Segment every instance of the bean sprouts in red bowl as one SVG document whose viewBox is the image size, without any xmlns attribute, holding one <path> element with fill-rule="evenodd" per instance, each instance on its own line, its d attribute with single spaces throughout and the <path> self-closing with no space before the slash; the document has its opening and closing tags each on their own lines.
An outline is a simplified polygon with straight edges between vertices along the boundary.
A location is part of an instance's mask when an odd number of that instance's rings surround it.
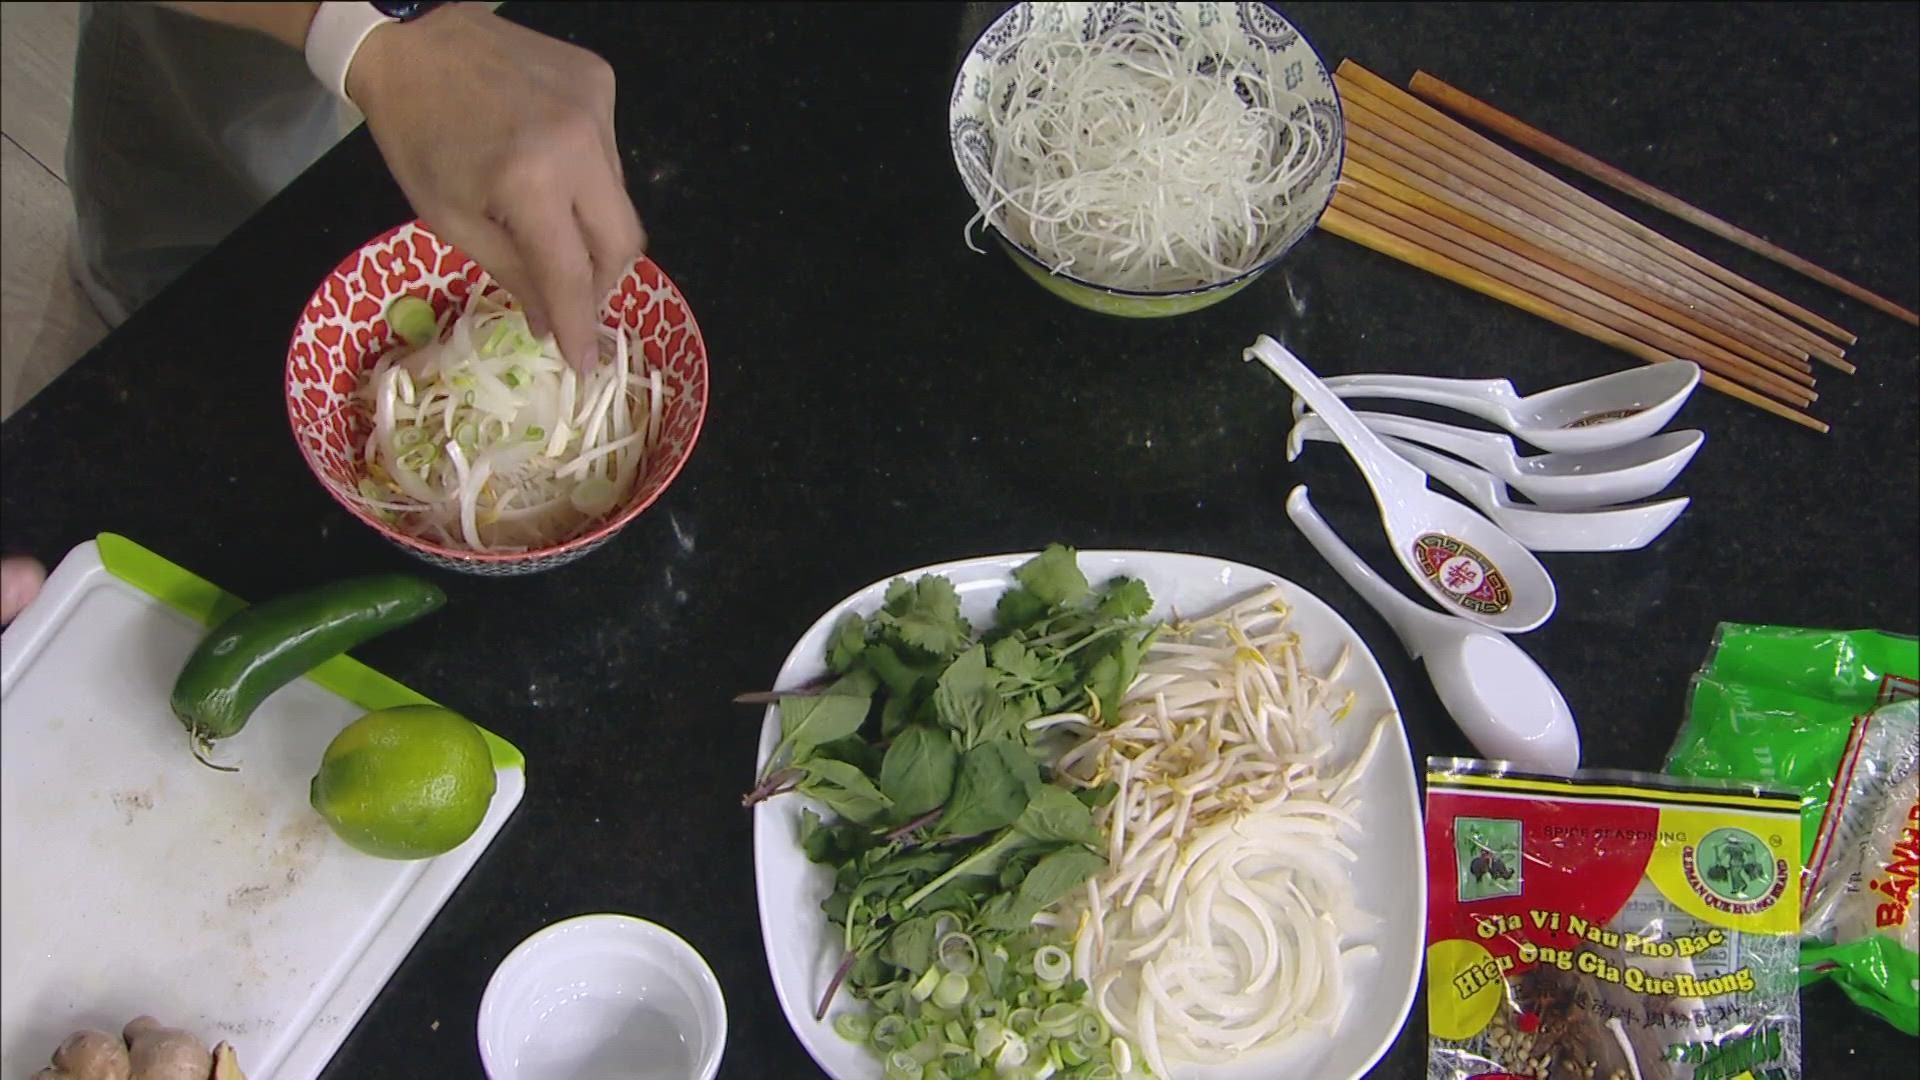
<svg viewBox="0 0 1920 1080">
<path fill-rule="evenodd" d="M 472 260 L 415 221 L 389 230 L 346 258 L 316 289 L 295 325 L 286 367 L 286 398 L 293 434 L 305 461 L 332 498 L 401 549 L 446 569 L 485 575 L 522 574 L 559 566 L 599 547 L 653 503 L 679 473 L 698 438 L 708 401 L 708 365 L 703 339 L 686 301 L 660 268 L 643 255 L 615 286 L 602 311 L 602 361 L 583 375 L 562 360 L 550 336 L 536 338 L 510 297 Z"/>
</svg>

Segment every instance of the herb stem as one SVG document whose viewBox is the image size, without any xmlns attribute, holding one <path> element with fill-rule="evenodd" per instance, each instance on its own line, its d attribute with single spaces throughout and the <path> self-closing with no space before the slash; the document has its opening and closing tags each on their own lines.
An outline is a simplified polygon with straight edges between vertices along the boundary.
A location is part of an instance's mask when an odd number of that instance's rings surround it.
<svg viewBox="0 0 1920 1080">
<path fill-rule="evenodd" d="M 795 785 L 805 774 L 797 768 L 788 767 L 772 770 L 756 784 L 757 785 L 742 798 L 742 805 L 749 807 L 780 794 L 793 790 Z"/>
<path fill-rule="evenodd" d="M 995 855 L 1017 836 L 1016 829 L 1008 828 L 992 842 L 982 847 L 938 876 L 905 899 L 901 906 L 902 911 L 910 911 L 938 889 L 976 864 Z"/>
<path fill-rule="evenodd" d="M 897 843 L 903 841 L 914 832 L 938 819 L 944 813 L 945 807 L 941 806 L 933 809 L 884 834 L 883 841 L 889 843 Z"/>
<path fill-rule="evenodd" d="M 852 951 L 848 951 L 836 969 L 816 1010 L 815 1021 L 823 1020 L 840 985 L 845 979 L 858 958 L 858 954 Z"/>
</svg>

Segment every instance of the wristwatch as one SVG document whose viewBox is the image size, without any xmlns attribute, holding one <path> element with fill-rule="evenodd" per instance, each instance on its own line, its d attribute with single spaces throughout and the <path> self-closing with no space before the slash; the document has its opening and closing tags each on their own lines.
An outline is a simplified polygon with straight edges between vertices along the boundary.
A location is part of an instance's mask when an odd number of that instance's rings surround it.
<svg viewBox="0 0 1920 1080">
<path fill-rule="evenodd" d="M 320 2 L 308 29 L 304 51 L 309 68 L 320 81 L 340 99 L 347 101 L 346 80 L 353 58 L 368 35 L 380 26 L 411 21 L 440 6 L 439 2 L 396 2 L 392 0 L 374 0 L 370 2 Z"/>
</svg>

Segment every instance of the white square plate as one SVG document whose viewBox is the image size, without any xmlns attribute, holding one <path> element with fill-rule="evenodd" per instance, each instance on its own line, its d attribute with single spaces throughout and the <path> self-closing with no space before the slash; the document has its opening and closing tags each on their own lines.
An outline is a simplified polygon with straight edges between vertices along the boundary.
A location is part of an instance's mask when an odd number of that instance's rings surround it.
<svg viewBox="0 0 1920 1080">
<path fill-rule="evenodd" d="M 1360 780 L 1362 833 L 1349 841 L 1360 857 L 1353 870 L 1357 897 L 1378 922 L 1370 937 L 1376 955 L 1347 962 L 1351 1002 L 1336 1030 L 1303 1035 L 1228 1066 L 1175 1066 L 1174 1080 L 1268 1080 L 1279 1075 L 1337 1080 L 1362 1076 L 1393 1043 L 1411 1006 L 1422 962 L 1425 891 L 1424 857 L 1415 774 L 1403 730 L 1395 723 Z M 829 818 L 830 810 L 789 794 L 755 806 L 754 834 L 757 894 L 764 942 L 776 991 L 790 1025 L 813 1058 L 835 1080 L 881 1080 L 885 1071 L 868 1049 L 842 1039 L 812 1013 L 840 958 L 838 943 L 818 905 L 831 893 L 832 872 L 807 860 L 798 843 L 800 812 L 808 807 Z M 1319 671 L 1328 669 L 1344 646 L 1353 650 L 1342 684 L 1356 693 L 1353 720 L 1372 719 L 1395 710 L 1391 690 L 1367 646 L 1339 615 L 1312 594 L 1262 569 L 1203 556 L 1141 551 L 1081 551 L 1078 562 L 1091 583 L 1124 574 L 1143 579 L 1155 598 L 1154 618 L 1199 613 L 1277 583 L 1284 589 L 1307 659 Z M 994 603 L 1013 582 L 1012 571 L 1034 555 L 987 556 L 895 574 L 912 580 L 928 573 L 946 576 L 960 593 L 962 613 L 977 626 L 990 622 Z M 870 613 L 881 606 L 888 581 L 880 581 L 854 594 L 823 615 L 795 645 L 773 685 L 796 686 L 825 674 L 824 654 L 833 629 L 846 612 Z M 1372 725 L 1353 721 L 1338 728 L 1338 751 L 1345 760 L 1358 754 Z M 768 707 L 756 762 L 763 767 L 779 738 L 777 707 Z"/>
</svg>

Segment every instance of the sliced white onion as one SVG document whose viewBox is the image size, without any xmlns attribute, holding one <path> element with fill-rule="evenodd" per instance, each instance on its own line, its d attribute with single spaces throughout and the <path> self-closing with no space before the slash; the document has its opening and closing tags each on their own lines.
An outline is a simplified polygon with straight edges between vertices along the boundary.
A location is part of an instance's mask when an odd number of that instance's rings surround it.
<svg viewBox="0 0 1920 1080">
<path fill-rule="evenodd" d="M 368 415 L 372 431 L 363 452 L 370 481 L 348 496 L 412 535 L 475 552 L 519 551 L 557 544 L 580 534 L 624 502 L 658 440 L 666 394 L 660 370 L 644 363 L 638 341 L 623 327 L 602 329 L 602 360 L 583 377 L 561 357 L 551 335 L 535 340 L 522 314 L 484 285 L 474 287 L 462 312 L 444 319 L 439 336 L 416 349 L 398 348 L 383 356 L 363 378 L 354 400 Z"/>
</svg>

